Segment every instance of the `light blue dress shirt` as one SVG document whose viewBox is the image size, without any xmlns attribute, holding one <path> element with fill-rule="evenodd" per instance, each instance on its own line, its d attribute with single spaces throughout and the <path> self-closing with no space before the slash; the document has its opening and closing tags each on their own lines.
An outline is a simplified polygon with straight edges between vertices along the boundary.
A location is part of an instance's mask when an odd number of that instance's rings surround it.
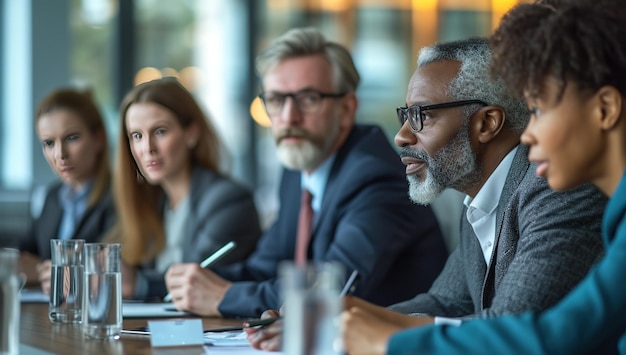
<svg viewBox="0 0 626 355">
<path fill-rule="evenodd" d="M 308 190 L 312 196 L 311 205 L 316 217 L 321 209 L 325 188 L 336 156 L 334 153 L 326 159 L 321 165 L 310 174 L 302 173 L 301 180 L 302 189 Z"/>
<path fill-rule="evenodd" d="M 69 185 L 65 184 L 59 189 L 58 195 L 63 211 L 62 218 L 57 238 L 60 239 L 67 240 L 71 239 L 87 208 L 88 198 L 93 186 L 93 181 L 90 181 L 78 190 L 73 190 Z"/>
</svg>

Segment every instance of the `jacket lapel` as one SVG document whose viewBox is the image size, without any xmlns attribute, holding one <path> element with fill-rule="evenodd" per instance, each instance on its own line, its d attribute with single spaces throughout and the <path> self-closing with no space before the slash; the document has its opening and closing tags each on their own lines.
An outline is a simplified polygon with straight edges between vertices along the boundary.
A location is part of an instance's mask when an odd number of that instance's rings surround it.
<svg viewBox="0 0 626 355">
<path fill-rule="evenodd" d="M 483 309 L 489 307 L 494 293 L 508 266 L 514 254 L 505 252 L 517 243 L 518 236 L 502 235 L 503 222 L 507 212 L 510 198 L 517 189 L 529 169 L 530 164 L 527 159 L 528 149 L 525 145 L 520 144 L 514 157 L 503 188 L 499 201 L 496 214 L 496 224 L 494 246 L 491 262 L 488 268 L 483 286 L 483 290 L 482 301 Z"/>
<path fill-rule="evenodd" d="M 311 246 L 322 221 L 325 218 L 329 209 L 328 206 L 337 205 L 335 201 L 341 195 L 339 190 L 341 172 L 348 154 L 353 146 L 358 140 L 362 134 L 359 133 L 358 127 L 354 127 L 344 143 L 338 151 L 334 162 L 329 174 L 324 193 L 320 211 L 315 214 L 312 229 L 311 242 Z"/>
</svg>

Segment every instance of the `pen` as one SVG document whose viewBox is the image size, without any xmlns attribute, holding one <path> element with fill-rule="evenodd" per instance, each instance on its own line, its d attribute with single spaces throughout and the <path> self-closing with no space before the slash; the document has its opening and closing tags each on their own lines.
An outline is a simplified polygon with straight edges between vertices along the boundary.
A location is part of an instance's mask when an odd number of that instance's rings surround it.
<svg viewBox="0 0 626 355">
<path fill-rule="evenodd" d="M 353 293 L 360 279 L 360 276 L 358 270 L 354 270 L 351 274 L 340 293 L 340 297 Z M 244 322 L 244 327 L 249 328 L 254 327 L 258 327 L 262 328 L 267 326 L 282 318 L 283 317 L 273 317 L 271 318 L 261 319 Z"/>
<path fill-rule="evenodd" d="M 220 259 L 236 247 L 236 242 L 230 241 L 216 251 L 200 263 L 200 267 L 205 268 L 209 267 Z M 163 299 L 166 303 L 171 301 L 171 294 L 168 293 Z"/>
<path fill-rule="evenodd" d="M 340 293 L 340 297 L 342 297 L 353 293 L 360 279 L 359 271 L 355 269 L 351 274 L 343 288 Z"/>
<path fill-rule="evenodd" d="M 249 328 L 254 327 L 258 327 L 262 328 L 267 326 L 271 324 L 280 319 L 282 318 L 280 317 L 274 317 L 272 318 L 268 318 L 255 320 L 251 320 L 244 322 L 244 327 Z"/>
</svg>

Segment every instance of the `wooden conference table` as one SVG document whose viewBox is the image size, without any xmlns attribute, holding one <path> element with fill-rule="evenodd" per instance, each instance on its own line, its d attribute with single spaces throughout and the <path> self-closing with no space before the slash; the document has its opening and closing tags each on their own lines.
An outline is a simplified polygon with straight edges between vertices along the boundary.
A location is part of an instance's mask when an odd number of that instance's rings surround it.
<svg viewBox="0 0 626 355">
<path fill-rule="evenodd" d="M 48 318 L 48 304 L 42 303 L 21 303 L 20 332 L 20 354 L 26 354 L 38 351 L 59 354 L 158 354 L 162 355 L 177 354 L 203 354 L 202 346 L 192 347 L 162 348 L 151 348 L 149 336 L 122 335 L 118 340 L 103 341 L 86 338 L 81 332 L 80 325 L 62 324 L 52 323 Z M 241 325 L 243 321 L 239 320 L 215 318 L 203 318 L 204 329 L 235 325 Z M 123 324 L 124 329 L 146 326 L 148 319 L 124 319 Z"/>
</svg>

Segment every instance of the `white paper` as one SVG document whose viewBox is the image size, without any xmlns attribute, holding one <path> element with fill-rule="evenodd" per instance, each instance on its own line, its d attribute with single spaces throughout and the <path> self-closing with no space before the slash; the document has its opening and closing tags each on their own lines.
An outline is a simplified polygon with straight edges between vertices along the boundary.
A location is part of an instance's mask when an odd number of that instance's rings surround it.
<svg viewBox="0 0 626 355">
<path fill-rule="evenodd" d="M 147 303 L 127 302 L 123 302 L 122 311 L 123 318 L 157 318 L 178 317 L 189 316 L 189 312 L 176 311 L 172 303 Z"/>
<path fill-rule="evenodd" d="M 242 347 L 222 347 L 204 346 L 204 354 L 213 355 L 225 355 L 223 354 L 232 355 L 257 355 L 261 354 L 282 355 L 282 352 L 271 352 L 260 350 L 255 349 L 250 347 L 246 348 Z"/>
<path fill-rule="evenodd" d="M 180 320 L 160 321 L 148 321 L 151 336 L 150 338 L 152 347 L 185 346 L 203 345 L 203 340 L 202 319 L 184 319 Z"/>
<path fill-rule="evenodd" d="M 250 347 L 250 346 L 247 340 L 247 333 L 240 331 L 227 331 L 223 332 L 204 332 L 204 340 L 205 344 L 215 346 L 246 347 Z"/>
<path fill-rule="evenodd" d="M 50 299 L 50 296 L 45 294 L 40 290 L 31 290 L 23 289 L 20 293 L 20 301 L 24 303 L 49 303 Z"/>
<path fill-rule="evenodd" d="M 205 345 L 203 354 L 214 355 L 258 355 L 262 354 L 275 355 L 283 355 L 283 352 L 271 352 L 260 350 L 255 349 L 249 346 L 245 347 L 241 346 L 213 346 Z"/>
</svg>

